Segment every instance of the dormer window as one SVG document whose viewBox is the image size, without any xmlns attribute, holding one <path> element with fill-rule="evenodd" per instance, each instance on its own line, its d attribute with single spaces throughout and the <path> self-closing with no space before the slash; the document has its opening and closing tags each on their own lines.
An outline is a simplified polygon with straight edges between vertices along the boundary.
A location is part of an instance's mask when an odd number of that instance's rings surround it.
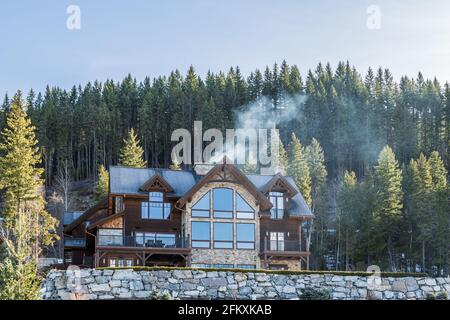
<svg viewBox="0 0 450 320">
<path fill-rule="evenodd" d="M 271 209 L 271 218 L 274 219 L 283 219 L 284 217 L 284 203 L 285 199 L 284 197 L 284 193 L 280 192 L 270 192 L 269 195 L 270 200 L 273 206 Z"/>
<path fill-rule="evenodd" d="M 164 202 L 164 194 L 161 192 L 149 192 L 149 202 L 141 202 L 141 215 L 142 219 L 153 219 L 162 220 L 170 218 L 171 208 L 171 204 L 167 202 Z"/>
</svg>

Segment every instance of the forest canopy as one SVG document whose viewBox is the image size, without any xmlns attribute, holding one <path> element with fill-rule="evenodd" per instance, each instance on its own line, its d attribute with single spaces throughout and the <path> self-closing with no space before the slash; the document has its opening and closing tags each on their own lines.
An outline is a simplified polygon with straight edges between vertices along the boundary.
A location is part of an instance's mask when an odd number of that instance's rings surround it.
<svg viewBox="0 0 450 320">
<path fill-rule="evenodd" d="M 170 141 L 170 133 L 177 128 L 191 129 L 194 121 L 203 121 L 204 130 L 210 128 L 227 129 L 238 125 L 238 117 L 256 100 L 263 98 L 270 103 L 266 111 L 266 119 L 280 111 L 288 103 L 295 107 L 295 116 L 278 124 L 281 140 L 286 146 L 293 132 L 304 143 L 310 143 L 313 138 L 318 139 L 324 150 L 326 167 L 330 178 L 342 176 L 345 170 L 355 171 L 358 176 L 364 176 L 376 161 L 379 153 L 385 145 L 391 146 L 400 164 L 407 164 L 411 158 L 417 158 L 420 153 L 430 155 L 432 151 L 438 151 L 448 168 L 449 161 L 450 109 L 450 91 L 448 83 L 442 86 L 437 79 L 425 79 L 420 72 L 415 79 L 403 77 L 397 83 L 388 69 L 369 70 L 362 74 L 348 62 L 340 62 L 334 71 L 330 64 L 318 64 L 315 70 L 310 70 L 302 74 L 296 65 L 289 66 L 284 60 L 281 65 L 275 64 L 262 70 L 255 70 L 245 78 L 238 67 L 232 67 L 226 72 L 209 73 L 202 79 L 191 66 L 184 76 L 177 69 L 167 76 L 147 77 L 141 83 L 130 75 L 119 82 L 109 80 L 74 86 L 69 90 L 57 87 L 47 87 L 44 93 L 28 92 L 26 100 L 27 112 L 37 129 L 37 137 L 43 154 L 46 183 L 51 184 L 59 167 L 67 159 L 76 179 L 95 178 L 100 165 L 108 166 L 119 163 L 119 151 L 130 130 L 135 130 L 144 150 L 144 159 L 150 167 L 167 167 L 171 164 L 170 153 L 174 144 Z M 10 98 L 6 95 L 0 113 L 1 126 L 5 126 L 5 117 L 10 105 Z"/>
</svg>

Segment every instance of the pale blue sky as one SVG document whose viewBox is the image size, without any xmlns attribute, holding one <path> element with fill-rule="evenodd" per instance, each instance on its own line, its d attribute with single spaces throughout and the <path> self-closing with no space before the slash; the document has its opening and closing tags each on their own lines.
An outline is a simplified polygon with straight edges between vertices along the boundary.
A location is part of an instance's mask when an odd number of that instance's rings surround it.
<svg viewBox="0 0 450 320">
<path fill-rule="evenodd" d="M 47 84 L 69 88 L 73 85 L 97 79 L 103 81 L 108 78 L 119 80 L 129 73 L 141 80 L 146 76 L 165 74 L 178 67 L 184 74 L 191 63 L 202 76 L 210 69 L 215 72 L 238 64 L 245 75 L 256 68 L 263 68 L 268 64 L 285 59 L 291 64 L 298 64 L 303 75 L 320 62 L 331 62 L 334 67 L 339 60 L 348 60 L 364 73 L 369 66 L 390 68 L 397 80 L 403 74 L 415 76 L 420 69 L 426 77 L 437 77 L 441 82 L 450 81 L 450 1 L 446 0 L 344 0 L 340 1 L 326 0 L 282 0 L 274 1 L 252 0 L 230 0 L 224 1 L 202 0 L 157 1 L 132 0 L 128 1 L 110 0 L 14 0 L 0 2 L 0 96 L 20 89 L 27 91 L 31 88 L 42 91 Z M 67 6 L 76 3 L 81 9 L 81 30 L 71 31 L 66 28 Z M 373 3 L 381 8 L 381 30 L 369 30 L 366 25 L 367 7 Z"/>
</svg>

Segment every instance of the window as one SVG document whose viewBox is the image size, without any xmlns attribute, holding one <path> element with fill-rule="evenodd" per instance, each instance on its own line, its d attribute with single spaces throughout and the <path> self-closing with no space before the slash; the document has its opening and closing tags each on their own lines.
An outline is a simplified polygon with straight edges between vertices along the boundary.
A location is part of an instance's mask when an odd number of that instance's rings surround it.
<svg viewBox="0 0 450 320">
<path fill-rule="evenodd" d="M 273 251 L 284 251 L 284 233 L 282 232 L 270 232 L 270 250 Z"/>
<path fill-rule="evenodd" d="M 141 219 L 156 219 L 161 220 L 170 218 L 171 208 L 171 204 L 163 201 L 163 193 L 159 192 L 149 192 L 149 202 L 141 202 Z"/>
<path fill-rule="evenodd" d="M 153 202 L 161 202 L 162 204 L 163 200 L 163 193 L 161 192 L 150 192 L 149 195 L 149 200 Z"/>
<path fill-rule="evenodd" d="M 110 258 L 109 261 L 109 267 L 117 267 L 117 259 L 113 258 Z"/>
<path fill-rule="evenodd" d="M 210 192 L 208 191 L 192 208 L 192 217 L 206 217 L 206 218 L 210 217 Z"/>
<path fill-rule="evenodd" d="M 116 196 L 115 199 L 115 213 L 119 213 L 124 211 L 125 209 L 123 198 L 122 196 Z"/>
<path fill-rule="evenodd" d="M 232 249 L 233 247 L 233 223 L 214 222 L 214 248 L 225 249 Z"/>
<path fill-rule="evenodd" d="M 238 219 L 254 219 L 254 211 L 250 205 L 244 200 L 240 194 L 236 192 L 236 214 Z"/>
<path fill-rule="evenodd" d="M 288 266 L 283 264 L 269 264 L 269 270 L 288 270 Z"/>
<path fill-rule="evenodd" d="M 237 223 L 236 225 L 237 239 L 237 249 L 254 249 L 255 247 L 255 224 L 245 223 Z"/>
<path fill-rule="evenodd" d="M 195 248 L 209 248 L 210 246 L 210 242 L 211 238 L 210 233 L 210 222 L 203 222 L 193 221 L 192 224 L 192 247 Z"/>
<path fill-rule="evenodd" d="M 123 267 L 124 266 L 124 262 L 123 259 L 118 259 L 118 267 Z"/>
<path fill-rule="evenodd" d="M 125 262 L 125 266 L 127 267 L 131 267 L 133 264 L 133 260 L 131 259 L 126 259 Z"/>
<path fill-rule="evenodd" d="M 232 264 L 212 264 L 212 266 L 211 267 L 215 269 L 231 269 L 235 266 Z"/>
<path fill-rule="evenodd" d="M 217 188 L 213 190 L 213 210 L 215 218 L 222 218 L 233 219 L 233 190 L 225 188 Z"/>
<path fill-rule="evenodd" d="M 122 246 L 123 244 L 123 230 L 121 229 L 99 229 L 98 232 L 98 245 L 105 246 Z"/>
<path fill-rule="evenodd" d="M 135 232 L 135 241 L 138 246 L 152 247 L 161 248 L 171 248 L 175 247 L 176 243 L 176 238 L 175 234 L 153 233 L 139 232 Z"/>
<path fill-rule="evenodd" d="M 283 219 L 284 215 L 284 194 L 280 192 L 272 192 L 268 195 L 270 196 L 270 200 L 273 206 L 271 210 L 271 218 L 274 219 Z"/>
<path fill-rule="evenodd" d="M 234 267 L 234 265 L 232 264 L 211 264 L 201 263 L 191 264 L 192 269 L 193 268 L 199 268 L 212 269 L 210 268 L 217 269 L 230 269 Z"/>
<path fill-rule="evenodd" d="M 237 268 L 240 269 L 256 269 L 256 266 L 254 265 L 248 265 L 242 264 L 244 265 L 237 265 Z"/>
</svg>

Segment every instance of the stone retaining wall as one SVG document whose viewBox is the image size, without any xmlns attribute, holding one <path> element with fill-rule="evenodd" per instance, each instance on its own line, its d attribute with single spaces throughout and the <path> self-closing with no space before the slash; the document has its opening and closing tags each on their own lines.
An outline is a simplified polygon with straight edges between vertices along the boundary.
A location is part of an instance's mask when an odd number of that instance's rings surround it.
<svg viewBox="0 0 450 320">
<path fill-rule="evenodd" d="M 341 300 L 364 299 L 424 299 L 428 293 L 437 294 L 444 291 L 450 294 L 450 278 L 383 278 L 318 274 L 306 275 L 290 275 L 244 272 L 185 270 L 153 271 L 109 270 L 82 269 L 84 270 L 51 271 L 42 285 L 41 293 L 43 299 L 150 299 L 154 293 L 169 294 L 174 298 L 188 299 L 299 299 L 303 289 L 308 288 L 328 289 L 334 299 Z"/>
</svg>

